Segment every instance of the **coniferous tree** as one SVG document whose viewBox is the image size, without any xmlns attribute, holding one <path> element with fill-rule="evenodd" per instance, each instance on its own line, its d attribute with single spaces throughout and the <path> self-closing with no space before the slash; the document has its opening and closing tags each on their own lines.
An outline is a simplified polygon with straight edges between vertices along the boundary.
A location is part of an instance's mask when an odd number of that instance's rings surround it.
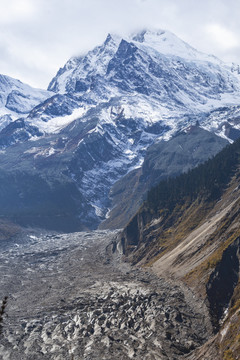
<svg viewBox="0 0 240 360">
<path fill-rule="evenodd" d="M 148 206 L 156 211 L 159 209 L 166 209 L 171 211 L 177 203 L 180 204 L 184 199 L 195 200 L 200 194 L 211 201 L 211 200 L 215 200 L 220 197 L 224 189 L 231 179 L 232 175 L 239 165 L 240 149 L 240 138 L 236 142 L 226 147 L 213 158 L 208 160 L 203 164 L 175 178 L 170 178 L 162 181 L 155 187 L 151 189 L 148 193 L 146 204 Z"/>
</svg>

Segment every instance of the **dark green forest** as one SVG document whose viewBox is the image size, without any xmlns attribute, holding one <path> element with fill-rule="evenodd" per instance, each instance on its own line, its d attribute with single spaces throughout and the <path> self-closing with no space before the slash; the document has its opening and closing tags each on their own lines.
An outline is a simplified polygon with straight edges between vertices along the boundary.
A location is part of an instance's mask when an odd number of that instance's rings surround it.
<svg viewBox="0 0 240 360">
<path fill-rule="evenodd" d="M 228 145 L 220 152 L 215 156 L 197 167 L 181 175 L 174 178 L 169 178 L 160 182 L 157 186 L 153 187 L 148 193 L 145 205 L 155 211 L 162 209 L 172 210 L 177 204 L 179 204 L 187 198 L 192 201 L 200 195 L 209 201 L 218 199 L 221 195 L 226 186 L 230 181 L 239 164 L 240 154 L 240 138 L 232 144 Z"/>
</svg>

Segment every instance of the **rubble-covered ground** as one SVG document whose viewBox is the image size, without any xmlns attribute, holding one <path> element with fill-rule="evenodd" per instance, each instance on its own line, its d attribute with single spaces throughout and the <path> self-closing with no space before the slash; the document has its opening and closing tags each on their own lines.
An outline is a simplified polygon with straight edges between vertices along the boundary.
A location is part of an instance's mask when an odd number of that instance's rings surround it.
<svg viewBox="0 0 240 360">
<path fill-rule="evenodd" d="M 0 358 L 6 360 L 52 359 L 57 360 L 85 360 L 170 359 L 179 359 L 206 341 L 211 331 L 205 306 L 197 300 L 190 291 L 133 267 L 122 261 L 120 255 L 112 255 L 108 246 L 118 235 L 117 231 L 95 231 L 60 235 L 56 234 L 42 234 L 31 232 L 23 234 L 12 242 L 0 244 L 0 297 L 8 296 L 0 343 Z"/>
</svg>

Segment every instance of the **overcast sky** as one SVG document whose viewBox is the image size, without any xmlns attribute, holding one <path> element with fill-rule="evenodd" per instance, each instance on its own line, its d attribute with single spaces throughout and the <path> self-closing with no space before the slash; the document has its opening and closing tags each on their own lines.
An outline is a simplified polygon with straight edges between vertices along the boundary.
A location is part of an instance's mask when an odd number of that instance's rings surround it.
<svg viewBox="0 0 240 360">
<path fill-rule="evenodd" d="M 146 28 L 163 29 L 169 30 L 199 50 L 213 54 L 226 61 L 240 63 L 240 0 L 234 0 L 0 0 L 0 73 L 14 77 L 35 87 L 46 88 L 51 79 L 60 67 L 72 56 L 82 54 L 102 43 L 109 32 L 117 33 L 122 35 Z"/>
</svg>

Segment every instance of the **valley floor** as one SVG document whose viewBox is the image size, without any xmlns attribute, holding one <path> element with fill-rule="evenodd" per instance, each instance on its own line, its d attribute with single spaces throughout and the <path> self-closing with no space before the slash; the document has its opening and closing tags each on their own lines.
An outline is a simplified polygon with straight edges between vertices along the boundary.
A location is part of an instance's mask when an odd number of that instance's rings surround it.
<svg viewBox="0 0 240 360">
<path fill-rule="evenodd" d="M 6 360 L 52 359 L 57 360 L 85 360 L 170 359 L 179 359 L 189 355 L 210 337 L 211 331 L 206 308 L 190 291 L 140 270 L 122 261 L 120 255 L 112 255 L 110 244 L 118 237 L 118 231 L 96 231 L 70 234 L 51 234 L 27 233 L 7 244 L 1 243 L 0 266 L 1 275 L 0 282 L 0 295 L 2 300 L 7 295 L 6 316 L 3 323 L 0 345 L 0 358 Z"/>
</svg>

